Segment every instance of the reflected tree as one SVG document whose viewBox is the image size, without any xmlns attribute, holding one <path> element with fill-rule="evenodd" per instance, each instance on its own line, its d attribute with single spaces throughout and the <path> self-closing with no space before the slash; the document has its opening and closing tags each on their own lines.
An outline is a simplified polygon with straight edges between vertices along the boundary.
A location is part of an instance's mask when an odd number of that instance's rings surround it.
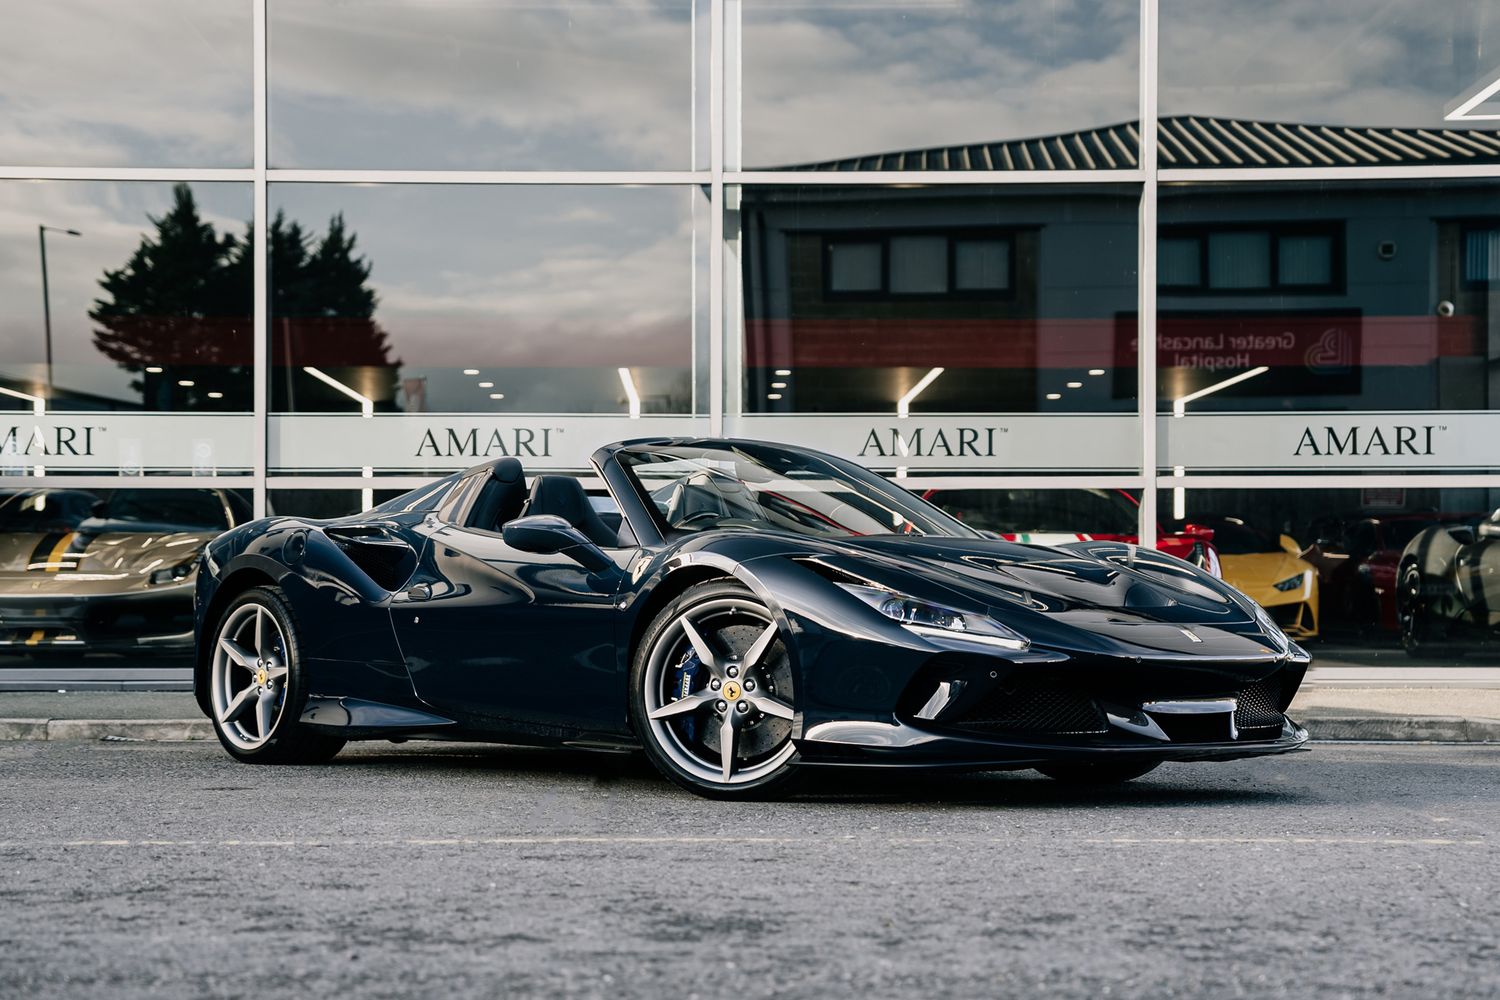
<svg viewBox="0 0 1500 1000">
<path fill-rule="evenodd" d="M 121 367 L 141 377 L 132 384 L 141 392 L 144 408 L 162 410 L 200 409 L 245 410 L 252 408 L 254 241 L 249 225 L 243 236 L 221 235 L 201 215 L 188 184 L 178 184 L 170 211 L 151 221 L 153 228 L 120 269 L 107 271 L 99 281 L 103 294 L 91 310 L 96 348 Z M 274 363 L 285 367 L 285 379 L 276 381 L 276 396 L 295 391 L 301 408 L 336 409 L 348 407 L 349 399 L 327 385 L 304 375 L 306 366 L 317 366 L 374 400 L 392 399 L 399 360 L 391 359 L 389 337 L 374 318 L 379 298 L 368 284 L 372 264 L 356 252 L 356 236 L 336 214 L 321 239 L 279 212 L 269 227 L 271 352 Z"/>
</svg>

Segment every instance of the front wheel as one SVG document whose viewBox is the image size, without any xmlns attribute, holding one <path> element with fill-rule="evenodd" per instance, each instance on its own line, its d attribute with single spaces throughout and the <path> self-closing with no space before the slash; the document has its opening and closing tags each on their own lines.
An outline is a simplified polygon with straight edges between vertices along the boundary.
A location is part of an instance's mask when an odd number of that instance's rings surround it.
<svg viewBox="0 0 1500 1000">
<path fill-rule="evenodd" d="M 335 756 L 346 741 L 316 732 L 298 721 L 308 694 L 299 655 L 295 619 L 281 592 L 275 587 L 257 587 L 234 599 L 220 621 L 210 656 L 210 702 L 216 734 L 230 755 L 246 763 L 323 763 Z"/>
<path fill-rule="evenodd" d="M 761 797 L 784 791 L 793 777 L 795 749 L 791 737 L 795 698 L 790 660 L 770 611 L 749 590 L 729 580 L 696 585 L 665 607 L 647 629 L 632 664 L 630 699 L 632 721 L 650 760 L 669 779 L 698 794 L 721 798 Z"/>
<path fill-rule="evenodd" d="M 1039 766 L 1035 769 L 1049 778 L 1071 785 L 1097 785 L 1121 783 L 1143 776 L 1159 766 L 1159 761 L 1140 762 L 1124 761 L 1120 762 L 1058 763 Z"/>
</svg>

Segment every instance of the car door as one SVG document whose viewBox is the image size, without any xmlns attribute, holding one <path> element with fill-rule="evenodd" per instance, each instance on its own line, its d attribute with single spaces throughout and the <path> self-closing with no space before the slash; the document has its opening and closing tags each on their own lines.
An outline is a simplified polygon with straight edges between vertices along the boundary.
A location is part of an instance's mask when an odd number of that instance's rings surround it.
<svg viewBox="0 0 1500 1000">
<path fill-rule="evenodd" d="M 436 708 L 508 720 L 521 726 L 609 732 L 625 728 L 625 687 L 617 672 L 614 599 L 624 577 L 623 572 L 592 573 L 566 556 L 523 552 L 508 546 L 499 533 L 446 524 L 433 516 L 418 530 L 430 539 L 414 575 L 392 604 L 393 624 L 418 695 Z M 623 568 L 635 550 L 621 548 L 610 553 Z"/>
</svg>

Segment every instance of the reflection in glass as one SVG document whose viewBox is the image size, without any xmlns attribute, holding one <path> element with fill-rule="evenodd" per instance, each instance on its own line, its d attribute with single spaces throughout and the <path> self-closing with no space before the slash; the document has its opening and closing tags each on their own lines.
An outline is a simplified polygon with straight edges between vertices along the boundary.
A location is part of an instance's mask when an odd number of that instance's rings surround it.
<svg viewBox="0 0 1500 1000">
<path fill-rule="evenodd" d="M 1009 189 L 984 187 L 860 188 L 746 186 L 739 221 L 744 288 L 745 412 L 895 412 L 904 399 L 912 412 L 1126 412 L 1135 408 L 1135 362 L 1122 347 L 1135 337 L 1138 191 L 1129 186 Z"/>
<path fill-rule="evenodd" d="M 1164 185 L 1160 193 L 1159 406 L 1165 411 L 1189 396 L 1188 413 L 1239 410 L 1484 410 L 1500 405 L 1500 322 L 1487 262 L 1476 261 L 1500 227 L 1500 182 L 1462 181 L 1337 184 Z"/>
<path fill-rule="evenodd" d="M 1432 137 L 1348 134 L 1338 126 L 1386 126 L 1494 130 L 1498 122 L 1465 120 L 1460 107 L 1500 76 L 1500 19 L 1485 0 L 1435 0 L 1423 3 L 1369 3 L 1362 0 L 1284 0 L 1273 5 L 1217 0 L 1162 0 L 1160 12 L 1160 108 L 1162 115 L 1238 119 L 1243 124 L 1187 128 L 1183 143 L 1170 149 L 1180 158 L 1213 158 L 1248 137 L 1254 149 L 1280 149 L 1287 142 L 1315 157 L 1351 151 L 1356 162 L 1389 162 L 1396 156 L 1418 154 L 1434 145 Z M 1452 146 L 1439 142 L 1434 162 L 1462 162 L 1464 141 Z M 1291 128 L 1291 137 L 1276 126 L 1289 123 L 1335 126 L 1328 134 Z M 1470 109 L 1470 115 L 1497 112 L 1498 100 Z M 1490 145 L 1469 146 L 1470 156 Z M 1163 166 L 1173 166 L 1172 156 L 1163 156 Z M 1242 122 L 1270 123 L 1267 129 Z M 1267 165 L 1279 165 L 1268 153 Z"/>
<path fill-rule="evenodd" d="M 1138 3 L 1133 0 L 1091 0 L 1065 5 L 1009 0 L 993 3 L 870 3 L 839 0 L 730 0 L 730 30 L 739 29 L 741 67 L 743 156 L 730 135 L 729 165 L 762 168 L 849 159 L 864 169 L 910 169 L 915 164 L 857 163 L 890 152 L 931 150 L 920 165 L 933 169 L 1053 169 L 1134 167 L 1136 137 L 1133 128 L 1056 143 L 990 144 L 1132 122 L 1138 118 Z"/>
<path fill-rule="evenodd" d="M 0 249 L 9 265 L 0 269 L 0 389 L 0 409 L 32 409 L 36 397 L 50 410 L 248 411 L 251 407 L 253 274 L 248 236 L 252 194 L 248 184 L 175 185 L 143 182 L 8 182 L 0 183 Z"/>
<path fill-rule="evenodd" d="M 269 5 L 270 156 L 273 166 L 434 169 L 688 169 L 708 165 L 698 152 L 694 113 L 694 66 L 705 72 L 709 60 L 694 49 L 706 41 L 695 28 L 707 24 L 707 0 L 648 0 L 632 3 L 537 4 L 528 0 L 436 4 L 411 0 L 277 0 Z"/>
<path fill-rule="evenodd" d="M 218 534 L 252 518 L 248 490 L 127 488 L 88 490 L 38 486 L 8 490 L 0 499 L 0 646 L 13 653 L 74 654 L 187 655 L 193 648 L 193 599 L 198 561 L 205 545 Z"/>
<path fill-rule="evenodd" d="M 1500 490 L 1480 488 L 1429 488 L 1373 487 L 1364 489 L 1235 490 L 1186 489 L 1172 524 L 1211 533 L 1226 579 L 1261 604 L 1296 638 L 1317 640 L 1316 655 L 1321 664 L 1464 666 L 1463 654 L 1485 650 L 1500 634 L 1500 590 L 1488 582 L 1487 573 L 1500 580 L 1500 520 L 1493 515 L 1500 502 Z M 1161 491 L 1160 510 L 1171 511 L 1174 500 L 1168 491 Z"/>
<path fill-rule="evenodd" d="M 271 401 L 277 412 L 635 413 L 693 412 L 695 311 L 706 301 L 701 232 L 708 216 L 698 187 L 406 186 L 277 185 L 272 187 L 271 336 Z"/>
<path fill-rule="evenodd" d="M 250 0 L 133 0 L 129 4 L 105 0 L 49 0 L 45 2 L 10 6 L 0 40 L 0 163 L 15 165 L 182 167 L 249 167 L 252 159 L 252 5 Z"/>
</svg>

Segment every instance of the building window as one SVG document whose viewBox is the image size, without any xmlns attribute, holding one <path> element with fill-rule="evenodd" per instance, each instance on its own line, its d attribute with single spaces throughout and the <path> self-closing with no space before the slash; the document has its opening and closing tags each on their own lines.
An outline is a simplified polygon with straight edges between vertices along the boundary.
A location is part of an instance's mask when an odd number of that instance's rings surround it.
<svg viewBox="0 0 1500 1000">
<path fill-rule="evenodd" d="M 1160 290 L 1177 294 L 1334 293 L 1342 291 L 1342 239 L 1339 227 L 1260 227 L 1226 226 L 1206 228 L 1164 228 L 1158 247 Z"/>
<path fill-rule="evenodd" d="M 1463 284 L 1468 287 L 1484 287 L 1500 284 L 1500 223 L 1486 227 L 1466 229 L 1463 236 Z"/>
<path fill-rule="evenodd" d="M 966 298 L 1003 299 L 1011 296 L 1013 285 L 1013 236 L 1007 233 L 897 233 L 871 238 L 863 234 L 857 239 L 833 236 L 824 239 L 825 290 L 830 298 Z"/>
</svg>

